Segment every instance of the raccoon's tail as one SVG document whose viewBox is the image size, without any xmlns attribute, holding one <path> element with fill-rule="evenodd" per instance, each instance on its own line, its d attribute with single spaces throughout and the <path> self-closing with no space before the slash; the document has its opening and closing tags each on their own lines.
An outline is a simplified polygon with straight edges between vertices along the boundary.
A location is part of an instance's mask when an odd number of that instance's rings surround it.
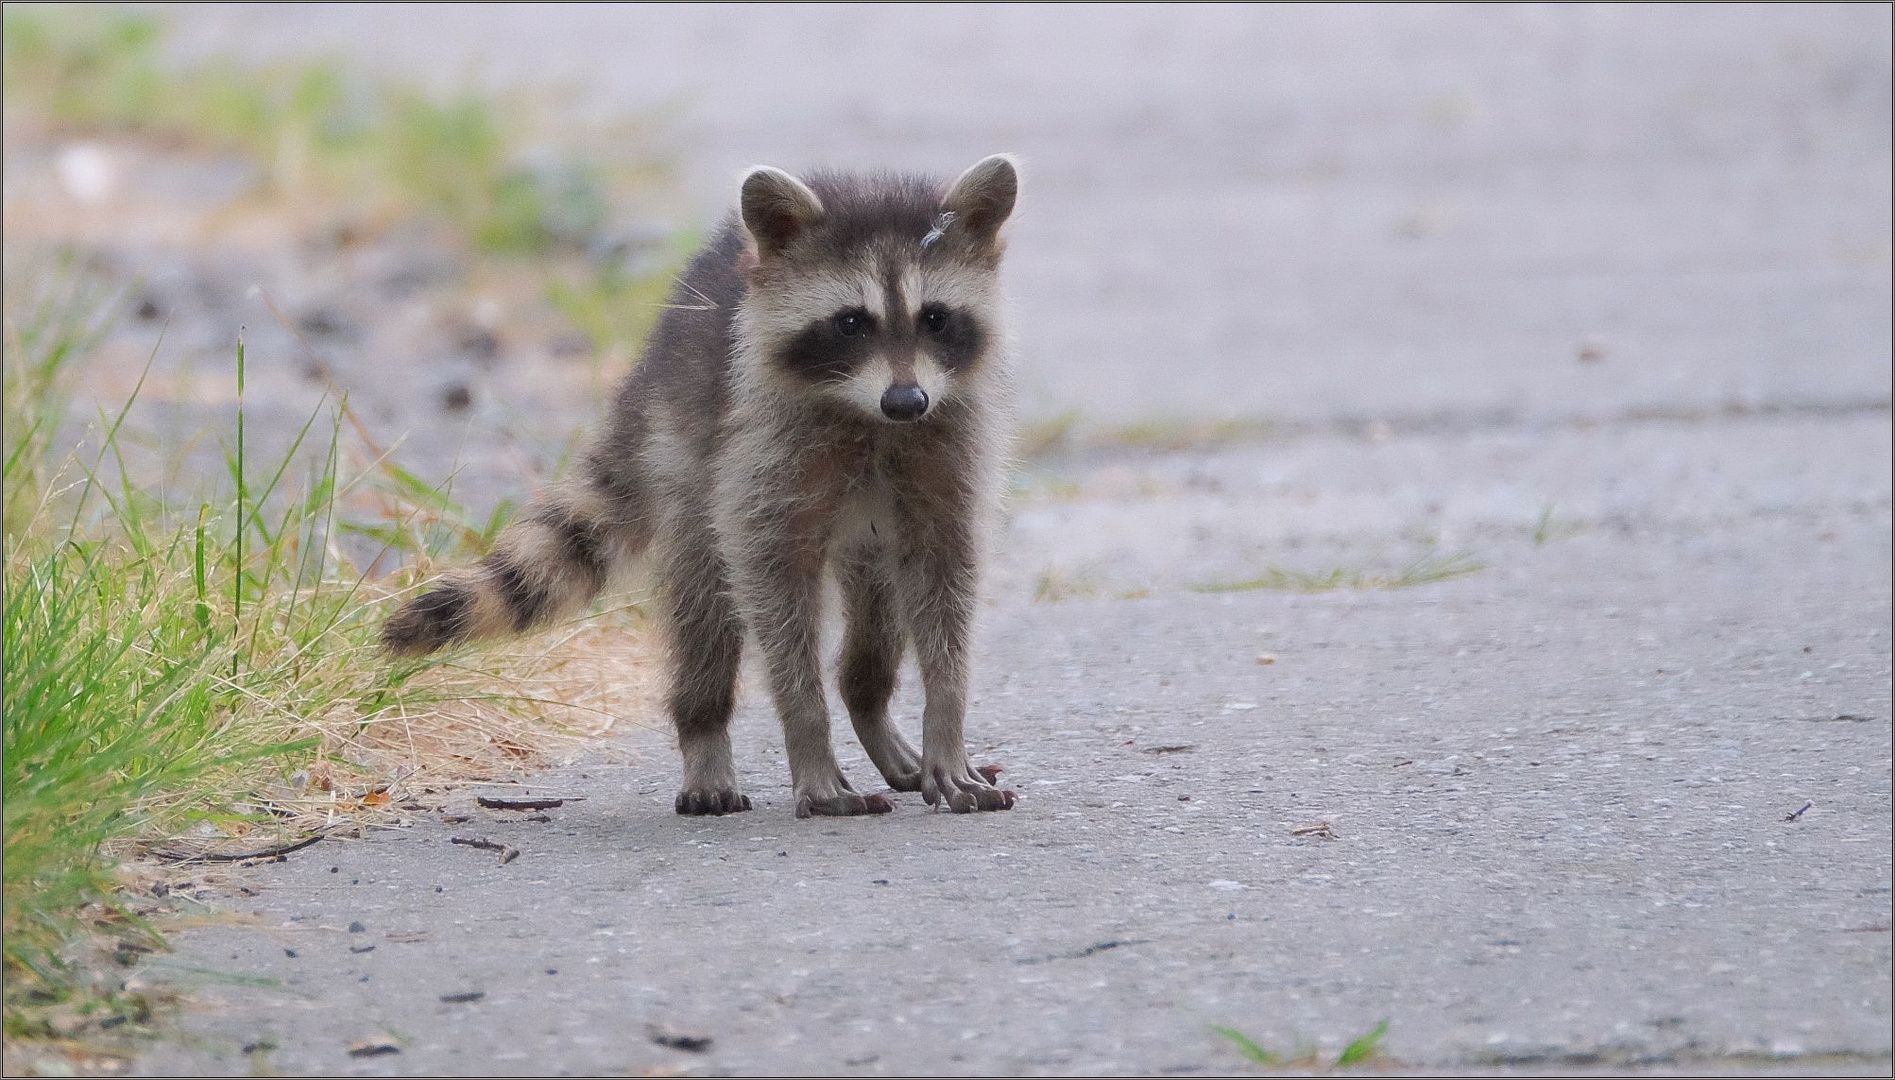
<svg viewBox="0 0 1895 1080">
<path fill-rule="evenodd" d="M 577 475 L 528 505 L 499 536 L 492 551 L 477 564 L 449 572 L 426 593 L 404 604 L 383 627 L 383 643 L 398 656 L 419 656 L 455 643 L 516 634 L 579 611 L 602 591 L 614 570 L 642 553 L 650 536 L 643 486 L 621 476 L 608 476 L 596 458 L 586 461 Z"/>
</svg>

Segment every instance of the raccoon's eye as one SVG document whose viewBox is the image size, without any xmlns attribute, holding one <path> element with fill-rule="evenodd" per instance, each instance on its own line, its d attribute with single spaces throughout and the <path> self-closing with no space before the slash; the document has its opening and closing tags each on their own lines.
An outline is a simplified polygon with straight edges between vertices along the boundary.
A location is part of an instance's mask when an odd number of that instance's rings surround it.
<svg viewBox="0 0 1895 1080">
<path fill-rule="evenodd" d="M 932 335 L 939 335 L 945 332 L 950 321 L 950 314 L 948 310 L 937 305 L 929 305 L 921 311 L 919 321 L 922 329 Z"/>
<path fill-rule="evenodd" d="M 870 318 L 867 313 L 859 310 L 849 310 L 836 315 L 833 320 L 836 331 L 846 337 L 857 337 L 867 332 L 870 325 Z"/>
</svg>

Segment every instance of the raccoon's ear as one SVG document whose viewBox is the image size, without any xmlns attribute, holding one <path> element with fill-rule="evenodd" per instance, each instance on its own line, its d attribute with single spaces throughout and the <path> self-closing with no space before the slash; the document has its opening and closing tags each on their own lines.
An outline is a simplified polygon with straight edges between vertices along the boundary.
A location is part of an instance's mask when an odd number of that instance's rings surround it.
<svg viewBox="0 0 1895 1080">
<path fill-rule="evenodd" d="M 1000 154 L 985 158 L 967 170 L 953 183 L 942 203 L 941 210 L 954 213 L 954 224 L 984 241 L 992 241 L 1013 210 L 1018 192 L 1018 177 L 1014 160 L 1010 155 Z"/>
<path fill-rule="evenodd" d="M 821 218 L 823 209 L 820 199 L 807 185 L 782 170 L 761 165 L 752 170 L 742 182 L 740 201 L 741 218 L 754 240 L 760 256 L 775 256 L 811 225 Z"/>
</svg>

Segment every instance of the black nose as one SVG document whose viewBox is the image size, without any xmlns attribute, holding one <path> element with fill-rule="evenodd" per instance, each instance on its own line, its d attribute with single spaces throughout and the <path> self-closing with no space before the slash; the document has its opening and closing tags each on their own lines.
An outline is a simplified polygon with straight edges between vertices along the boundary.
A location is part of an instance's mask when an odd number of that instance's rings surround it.
<svg viewBox="0 0 1895 1080">
<path fill-rule="evenodd" d="M 882 396 L 880 406 L 886 417 L 899 421 L 911 421 L 919 418 L 926 412 L 929 402 L 927 394 L 916 385 L 895 385 L 888 388 Z"/>
</svg>

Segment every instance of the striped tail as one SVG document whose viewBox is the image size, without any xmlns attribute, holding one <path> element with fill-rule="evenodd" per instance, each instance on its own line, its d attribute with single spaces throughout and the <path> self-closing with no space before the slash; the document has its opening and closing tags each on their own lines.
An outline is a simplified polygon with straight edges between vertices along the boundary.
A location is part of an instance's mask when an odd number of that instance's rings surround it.
<svg viewBox="0 0 1895 1080">
<path fill-rule="evenodd" d="M 503 530 L 490 554 L 473 566 L 449 572 L 424 594 L 404 604 L 384 625 L 383 641 L 398 656 L 420 656 L 455 643 L 517 634 L 579 612 L 603 590 L 614 570 L 639 554 L 649 534 L 636 493 L 600 479 L 603 470 L 587 469 L 593 484 L 569 481 L 527 506 L 520 517 Z"/>
</svg>

